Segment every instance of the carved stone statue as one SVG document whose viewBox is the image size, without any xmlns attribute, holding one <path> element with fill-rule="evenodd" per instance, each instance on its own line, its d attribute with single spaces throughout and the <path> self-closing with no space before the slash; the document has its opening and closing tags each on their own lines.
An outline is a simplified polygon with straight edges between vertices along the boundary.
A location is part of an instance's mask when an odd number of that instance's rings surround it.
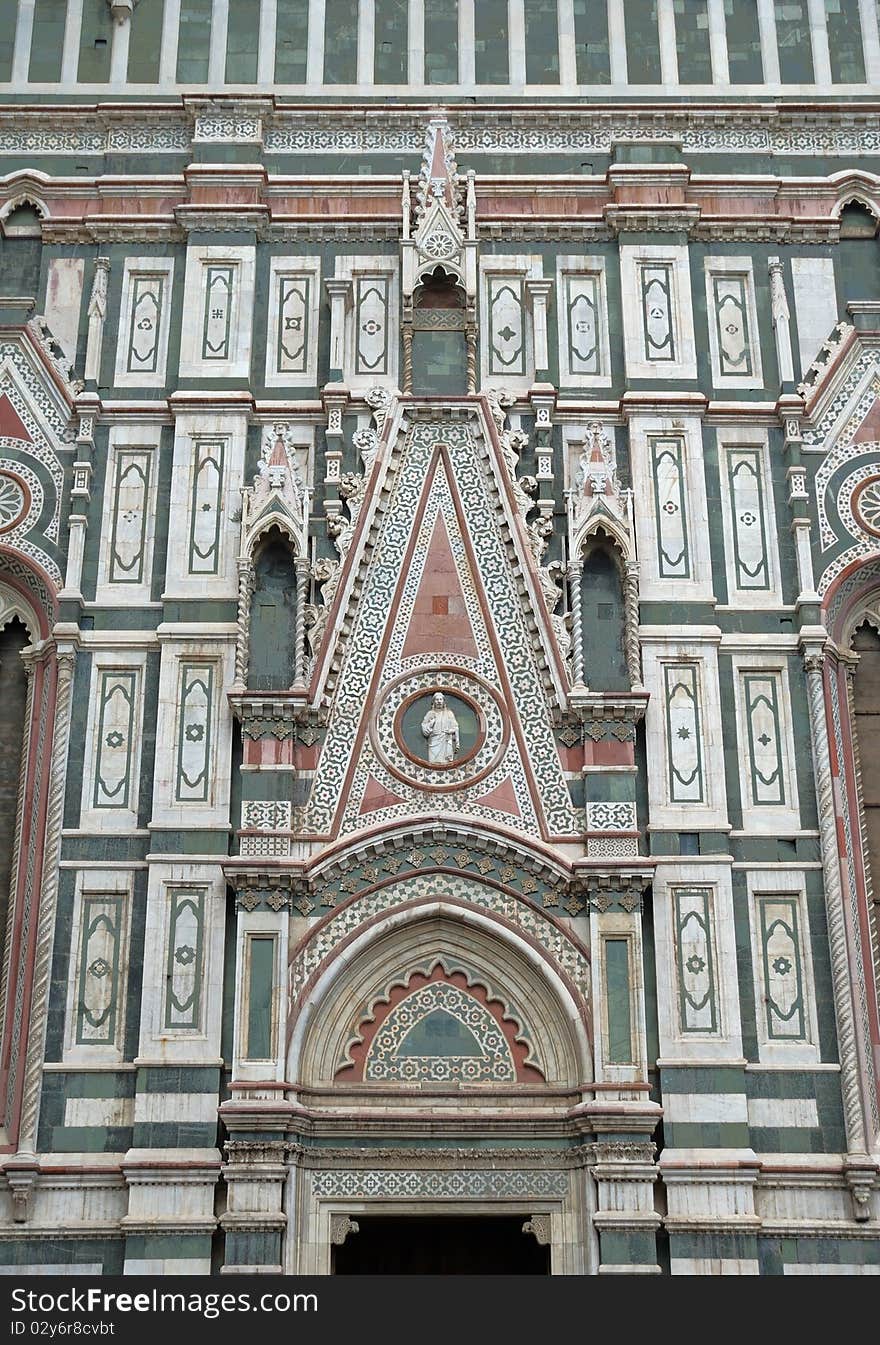
<svg viewBox="0 0 880 1345">
<path fill-rule="evenodd" d="M 448 764 L 452 762 L 459 748 L 459 726 L 454 712 L 447 707 L 444 694 L 438 692 L 433 696 L 431 708 L 422 719 L 421 730 L 428 743 L 428 761 L 432 764 Z"/>
</svg>

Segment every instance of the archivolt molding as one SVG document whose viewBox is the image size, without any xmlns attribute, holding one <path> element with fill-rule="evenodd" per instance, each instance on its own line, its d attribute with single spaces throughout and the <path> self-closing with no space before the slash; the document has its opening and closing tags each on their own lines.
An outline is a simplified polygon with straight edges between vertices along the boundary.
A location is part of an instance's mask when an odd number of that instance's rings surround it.
<svg viewBox="0 0 880 1345">
<path fill-rule="evenodd" d="M 463 880 L 440 888 L 428 877 L 412 879 L 354 900 L 315 927 L 292 954 L 289 978 L 291 1036 L 287 1076 L 309 1084 L 331 1081 L 364 1009 L 388 983 L 427 959 L 452 958 L 473 967 L 508 1001 L 528 1004 L 535 1049 L 547 1081 L 572 1083 L 592 1076 L 589 1036 L 590 966 L 587 951 L 562 925 L 514 898 Z"/>
</svg>

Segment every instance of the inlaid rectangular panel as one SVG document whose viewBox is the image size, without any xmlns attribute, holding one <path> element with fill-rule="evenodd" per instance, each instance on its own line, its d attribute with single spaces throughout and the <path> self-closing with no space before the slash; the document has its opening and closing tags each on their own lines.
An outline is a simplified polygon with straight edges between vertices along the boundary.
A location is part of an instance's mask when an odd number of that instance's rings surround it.
<svg viewBox="0 0 880 1345">
<path fill-rule="evenodd" d="M 126 897 L 121 894 L 95 893 L 83 893 L 81 903 L 79 958 L 75 1014 L 75 1045 L 116 1046 L 122 996 L 122 981 L 121 950 Z"/>
<path fill-rule="evenodd" d="M 672 263 L 641 263 L 638 269 L 639 292 L 642 314 L 645 360 L 658 363 L 676 361 L 676 346 L 673 269 Z"/>
<path fill-rule="evenodd" d="M 706 887 L 673 889 L 676 970 L 678 982 L 679 1028 L 684 1033 L 714 1034 L 718 1031 L 719 1023 L 714 932 L 713 891 Z"/>
<path fill-rule="evenodd" d="M 226 441 L 218 437 L 193 439 L 191 500 L 190 504 L 188 573 L 194 575 L 213 575 L 218 574 L 223 500 Z"/>
<path fill-rule="evenodd" d="M 269 323 L 266 365 L 266 381 L 268 386 L 315 384 L 317 379 L 317 325 L 320 291 L 320 257 L 273 257 L 270 264 Z"/>
<path fill-rule="evenodd" d="M 355 289 L 354 330 L 355 370 L 358 376 L 385 375 L 389 370 L 389 309 L 390 275 L 386 274 L 362 275 L 357 278 Z"/>
<path fill-rule="evenodd" d="M 134 749 L 135 715 L 138 691 L 138 670 L 101 669 L 98 674 L 96 736 L 94 751 L 94 781 L 92 795 L 92 807 L 99 808 L 130 809 L 133 789 L 132 768 Z"/>
<path fill-rule="evenodd" d="M 687 511 L 687 487 L 685 465 L 685 442 L 682 436 L 651 436 L 650 441 L 657 542 L 657 569 L 660 578 L 689 578 L 691 573 Z"/>
<path fill-rule="evenodd" d="M 757 896 L 760 971 L 763 988 L 763 1008 L 767 1041 L 804 1041 L 807 1036 L 807 1025 L 800 925 L 800 904 L 797 897 L 781 893 Z"/>
<path fill-rule="evenodd" d="M 142 584 L 147 577 L 145 573 L 146 546 L 151 494 L 151 479 L 153 451 L 148 449 L 117 447 L 110 456 L 115 468 L 115 477 L 113 485 L 111 535 L 109 553 L 108 582 L 112 584 Z"/>
<path fill-rule="evenodd" d="M 247 992 L 245 1014 L 244 1057 L 249 1060 L 260 1060 L 271 1059 L 274 1054 L 275 1020 L 274 972 L 276 956 L 276 938 L 272 935 L 255 935 L 247 938 Z"/>
<path fill-rule="evenodd" d="M 489 361 L 489 371 L 492 376 L 514 375 L 523 376 L 526 371 L 526 353 L 525 320 L 523 301 L 523 277 L 516 275 L 489 275 L 487 279 Z"/>
<path fill-rule="evenodd" d="M 695 663 L 663 664 L 668 768 L 668 798 L 670 803 L 702 803 L 706 801 L 703 762 L 699 672 Z"/>
<path fill-rule="evenodd" d="M 205 945 L 205 911 L 207 888 L 182 889 L 172 888 L 169 893 L 168 928 L 168 950 L 166 970 L 164 1024 L 165 1029 L 198 1029 L 201 1025 L 204 973 Z"/>
<path fill-rule="evenodd" d="M 785 767 L 782 744 L 780 674 L 770 672 L 747 672 L 742 673 L 742 696 L 746 721 L 751 804 L 756 807 L 786 805 L 786 792 Z"/>
<path fill-rule="evenodd" d="M 165 378 L 171 311 L 174 262 L 172 258 L 130 258 L 126 258 L 123 275 L 115 374 L 116 384 L 120 386 L 163 386 Z"/>
<path fill-rule="evenodd" d="M 745 257 L 710 257 L 705 260 L 706 295 L 713 382 L 716 387 L 761 387 L 763 378 L 760 343 L 755 300 L 752 258 Z"/>
<path fill-rule="evenodd" d="M 178 710 L 177 763 L 175 789 L 175 799 L 179 802 L 208 802 L 210 798 L 214 696 L 216 669 L 213 663 L 182 661 L 180 666 Z"/>
<path fill-rule="evenodd" d="M 736 585 L 740 590 L 766 592 L 771 586 L 768 546 L 768 523 L 765 494 L 763 451 L 759 448 L 746 446 L 741 448 L 730 446 L 725 454 L 729 503 L 732 525 Z"/>
<path fill-rule="evenodd" d="M 606 1004 L 606 1064 L 633 1064 L 632 1017 L 630 979 L 630 941 L 626 938 L 606 938 L 604 942 L 604 949 Z"/>
<path fill-rule="evenodd" d="M 155 373 L 158 367 L 159 355 L 159 334 L 163 308 L 166 298 L 166 277 L 159 273 L 134 275 L 131 282 L 132 286 L 126 360 L 126 373 Z"/>
<path fill-rule="evenodd" d="M 231 351 L 231 335 L 236 267 L 232 264 L 207 264 L 204 269 L 205 298 L 202 337 L 201 356 L 203 361 L 228 361 Z"/>
</svg>

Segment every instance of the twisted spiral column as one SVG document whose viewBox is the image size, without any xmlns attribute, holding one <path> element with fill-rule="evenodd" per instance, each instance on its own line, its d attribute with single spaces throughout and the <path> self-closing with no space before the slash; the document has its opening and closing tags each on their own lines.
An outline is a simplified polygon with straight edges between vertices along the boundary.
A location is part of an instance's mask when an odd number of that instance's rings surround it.
<svg viewBox="0 0 880 1345">
<path fill-rule="evenodd" d="M 466 333 L 466 366 L 467 388 L 468 394 L 475 394 L 477 386 L 476 357 L 476 331 L 469 329 Z"/>
<path fill-rule="evenodd" d="M 867 1147 L 858 1073 L 858 1057 L 854 1013 L 851 993 L 836 824 L 833 785 L 829 751 L 823 675 L 824 654 L 806 654 L 804 659 L 808 696 L 815 786 L 816 790 L 835 1012 L 841 1070 L 841 1083 L 849 1153 L 863 1153 Z"/>
<path fill-rule="evenodd" d="M 246 687 L 249 667 L 249 645 L 251 602 L 255 580 L 253 562 L 248 558 L 239 560 L 238 569 L 239 582 L 238 587 L 238 605 L 237 620 L 238 630 L 235 655 L 235 686 L 243 691 Z"/>
<path fill-rule="evenodd" d="M 69 743 L 71 694 L 76 661 L 75 648 L 58 650 L 56 655 L 57 677 L 53 741 L 50 771 L 48 810 L 43 855 L 42 876 L 28 1039 L 18 1146 L 19 1153 L 35 1153 L 45 1039 L 49 983 L 54 940 L 59 874 L 59 862 Z"/>
<path fill-rule="evenodd" d="M 310 566 L 307 559 L 300 557 L 295 560 L 297 587 L 295 633 L 295 647 L 294 660 L 295 684 L 302 685 L 304 681 L 305 669 L 305 613 L 307 586 L 310 575 Z"/>
<path fill-rule="evenodd" d="M 572 664 L 574 685 L 580 687 L 584 685 L 584 668 L 582 634 L 581 578 L 583 565 L 581 559 L 569 561 L 566 572 L 569 588 L 570 605 L 572 616 Z"/>
<path fill-rule="evenodd" d="M 641 652 L 638 632 L 639 620 L 639 567 L 636 562 L 628 561 L 625 570 L 624 593 L 625 614 L 624 629 L 624 647 L 629 679 L 632 688 L 642 688 Z"/>
<path fill-rule="evenodd" d="M 413 387 L 413 328 L 408 324 L 403 326 L 403 353 L 402 390 L 405 395 L 411 395 Z"/>
<path fill-rule="evenodd" d="M 34 651 L 24 650 L 20 656 L 26 672 L 26 701 L 21 755 L 20 759 L 14 835 L 7 910 L 7 930 L 12 931 L 15 923 L 15 908 L 18 897 L 18 881 L 24 813 L 25 791 L 31 751 L 31 733 L 34 693 L 34 671 L 37 657 Z M 0 973 L 0 1012 L 5 1020 L 6 999 L 8 989 L 12 942 L 12 937 L 7 937 L 5 941 L 2 969 Z M 2 1103 L 8 1118 L 10 1090 Z"/>
</svg>

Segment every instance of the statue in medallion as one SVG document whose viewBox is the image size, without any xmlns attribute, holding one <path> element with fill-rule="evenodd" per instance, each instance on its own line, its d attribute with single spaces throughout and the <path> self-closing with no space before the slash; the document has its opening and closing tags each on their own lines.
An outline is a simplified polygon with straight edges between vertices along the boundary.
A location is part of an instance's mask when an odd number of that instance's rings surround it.
<svg viewBox="0 0 880 1345">
<path fill-rule="evenodd" d="M 444 694 L 439 692 L 433 696 L 431 709 L 427 712 L 422 721 L 421 728 L 422 734 L 427 740 L 429 763 L 433 765 L 444 765 L 452 763 L 459 748 L 459 726 L 454 712 L 447 707 Z"/>
</svg>

